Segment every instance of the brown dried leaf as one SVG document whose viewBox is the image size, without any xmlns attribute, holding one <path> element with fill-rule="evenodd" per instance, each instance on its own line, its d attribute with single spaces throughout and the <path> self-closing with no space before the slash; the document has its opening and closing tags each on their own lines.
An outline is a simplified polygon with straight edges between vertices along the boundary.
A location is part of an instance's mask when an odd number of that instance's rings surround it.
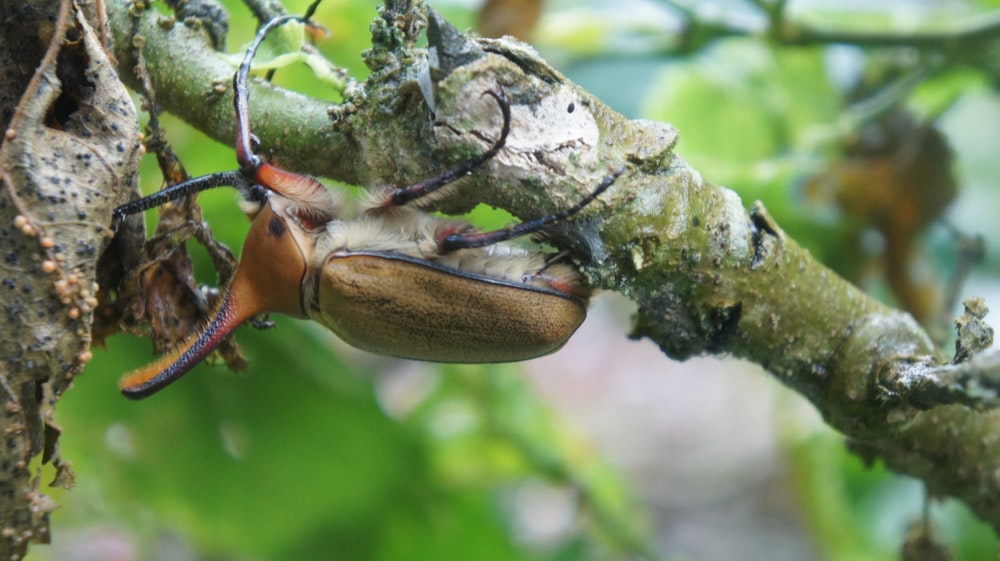
<svg viewBox="0 0 1000 561">
<path fill-rule="evenodd" d="M 112 209 L 135 193 L 140 152 L 136 112 L 97 35 L 69 0 L 3 4 L 4 37 L 32 37 L 32 41 L 0 40 L 0 59 L 6 64 L 34 69 L 28 80 L 9 81 L 0 97 L 5 115 L 11 115 L 0 150 L 1 187 L 0 197 L 0 241 L 5 253 L 1 267 L 0 306 L 6 314 L 0 337 L 0 398 L 4 412 L 0 421 L 9 444 L 4 449 L 0 494 L 14 499 L 0 502 L 0 518 L 4 525 L 0 547 L 0 557 L 17 560 L 25 554 L 28 542 L 48 540 L 48 514 L 56 505 L 37 489 L 26 466 L 44 447 L 54 451 L 57 431 L 43 429 L 51 425 L 52 407 L 89 358 L 90 328 L 97 292 L 96 279 L 97 261 L 109 239 Z M 12 10 L 21 10 L 13 23 L 9 18 Z M 8 87 L 21 89 L 15 94 Z"/>
</svg>

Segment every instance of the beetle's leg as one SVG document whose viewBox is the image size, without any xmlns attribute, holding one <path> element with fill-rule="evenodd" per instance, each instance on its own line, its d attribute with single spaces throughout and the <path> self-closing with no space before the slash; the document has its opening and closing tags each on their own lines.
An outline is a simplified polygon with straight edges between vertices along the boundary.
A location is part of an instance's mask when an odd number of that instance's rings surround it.
<svg viewBox="0 0 1000 561">
<path fill-rule="evenodd" d="M 551 214 L 500 229 L 486 232 L 456 233 L 447 229 L 437 232 L 439 251 L 446 253 L 460 249 L 490 246 L 494 244 L 536 232 L 551 224 L 568 218 L 579 212 L 598 197 L 602 193 L 609 188 L 624 171 L 624 167 L 618 169 L 603 180 L 596 189 L 573 206 Z"/>
<path fill-rule="evenodd" d="M 590 288 L 581 283 L 580 273 L 573 264 L 570 251 L 562 250 L 555 254 L 547 255 L 544 265 L 535 272 L 526 272 L 521 279 L 522 284 L 539 285 L 584 299 L 588 299 L 591 293 Z"/>
<path fill-rule="evenodd" d="M 266 162 L 256 154 L 254 149 L 255 139 L 250 130 L 248 79 L 252 61 L 257 50 L 269 32 L 283 24 L 293 20 L 303 21 L 302 17 L 285 15 L 274 18 L 261 27 L 243 58 L 233 79 L 235 117 L 236 121 L 236 155 L 240 170 L 250 183 L 258 184 L 300 203 L 309 216 L 303 218 L 318 224 L 328 222 L 336 213 L 336 206 L 328 191 L 319 181 L 314 178 L 283 170 Z"/>
<path fill-rule="evenodd" d="M 396 189 L 390 193 L 382 204 L 383 207 L 400 206 L 434 192 L 463 177 L 472 173 L 497 154 L 504 146 L 510 131 L 511 115 L 509 101 L 501 87 L 496 90 L 490 90 L 483 93 L 483 95 L 490 95 L 496 100 L 501 110 L 503 122 L 500 134 L 488 151 L 466 161 L 459 166 L 434 177 L 404 188 Z"/>
<path fill-rule="evenodd" d="M 247 323 L 256 330 L 270 330 L 275 328 L 276 324 L 269 319 L 269 314 L 263 314 L 252 317 Z"/>
<path fill-rule="evenodd" d="M 236 187 L 249 201 L 263 201 L 260 185 L 295 198 L 294 194 L 284 191 L 294 191 L 296 185 L 307 184 L 307 188 L 314 188 L 313 182 L 325 191 L 319 183 L 310 179 L 275 168 L 275 173 L 261 167 L 274 168 L 261 160 L 255 153 L 254 147 L 258 142 L 249 129 L 248 89 L 247 82 L 251 61 L 257 49 L 270 30 L 297 17 L 283 16 L 272 20 L 260 30 L 234 76 L 234 105 L 237 131 L 236 148 L 239 171 L 221 172 L 190 179 L 171 186 L 158 192 L 118 207 L 114 212 L 117 222 L 129 215 L 145 211 L 171 201 L 212 188 L 224 186 Z"/>
<path fill-rule="evenodd" d="M 239 171 L 223 171 L 189 179 L 160 190 L 152 194 L 125 204 L 115 209 L 115 229 L 127 216 L 149 210 L 171 201 L 175 201 L 190 195 L 218 187 L 234 187 L 240 191 L 247 200 L 254 201 L 262 200 L 259 187 L 249 182 Z"/>
<path fill-rule="evenodd" d="M 270 31 L 289 21 L 299 19 L 295 16 L 284 15 L 272 19 L 259 29 L 233 77 L 234 103 L 236 126 L 236 155 L 241 171 L 251 177 L 256 173 L 257 168 L 264 163 L 256 154 L 252 146 L 254 136 L 250 133 L 249 116 L 249 91 L 247 86 L 249 73 L 253 58 L 257 50 Z"/>
</svg>

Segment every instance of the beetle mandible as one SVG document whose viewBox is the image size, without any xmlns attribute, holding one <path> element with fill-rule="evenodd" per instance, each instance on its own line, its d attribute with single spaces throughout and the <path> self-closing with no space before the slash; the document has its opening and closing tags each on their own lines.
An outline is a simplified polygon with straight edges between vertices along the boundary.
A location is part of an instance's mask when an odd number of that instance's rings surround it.
<svg viewBox="0 0 1000 561">
<path fill-rule="evenodd" d="M 475 363 L 517 361 L 551 353 L 563 345 L 584 320 L 589 293 L 578 271 L 564 255 L 527 250 L 501 242 L 541 231 L 547 226 L 577 213 L 613 184 L 624 168 L 609 174 L 594 191 L 568 209 L 496 231 L 478 232 L 468 223 L 437 217 L 404 204 L 426 196 L 481 167 L 504 147 L 511 126 L 510 104 L 501 88 L 483 93 L 495 99 L 503 117 L 501 132 L 489 150 L 438 176 L 405 188 L 393 189 L 354 212 L 315 179 L 278 168 L 255 155 L 249 125 L 247 77 L 255 51 L 269 31 L 298 16 L 279 16 L 261 27 L 233 78 L 238 170 L 196 177 L 115 209 L 117 219 L 214 186 L 233 186 L 256 205 L 237 271 L 211 321 L 172 352 L 145 367 L 125 375 L 119 385 L 126 398 L 142 399 L 176 380 L 213 351 L 224 338 L 240 324 L 261 313 L 272 312 L 318 321 L 350 345 L 379 354 L 426 361 Z"/>
</svg>

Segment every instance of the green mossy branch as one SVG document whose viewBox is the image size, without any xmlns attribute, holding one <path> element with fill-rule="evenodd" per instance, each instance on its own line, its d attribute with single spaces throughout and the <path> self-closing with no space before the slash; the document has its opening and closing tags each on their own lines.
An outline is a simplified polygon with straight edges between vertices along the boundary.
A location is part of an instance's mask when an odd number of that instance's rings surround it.
<svg viewBox="0 0 1000 561">
<path fill-rule="evenodd" d="M 995 528 L 1000 528 L 1000 412 L 967 407 L 950 398 L 911 400 L 893 372 L 916 369 L 932 384 L 946 363 L 910 315 L 883 306 L 827 269 L 781 230 L 759 202 L 748 209 L 734 192 L 711 184 L 672 152 L 677 134 L 666 124 L 624 119 L 550 67 L 528 46 L 509 40 L 469 40 L 418 4 L 390 3 L 372 25 L 374 46 L 365 56 L 373 75 L 335 107 L 258 83 L 252 94 L 253 129 L 271 152 L 288 168 L 366 186 L 407 183 L 433 175 L 488 143 L 498 126 L 495 106 L 482 92 L 501 84 L 513 102 L 514 120 L 509 146 L 481 173 L 469 178 L 441 204 L 450 211 L 483 201 L 527 218 L 568 205 L 621 165 L 629 168 L 613 189 L 568 228 L 554 232 L 555 243 L 576 252 L 594 286 L 621 292 L 638 304 L 634 336 L 651 338 L 676 360 L 704 354 L 730 354 L 759 364 L 814 403 L 828 423 L 848 437 L 857 451 L 925 482 L 934 495 L 958 497 Z M 232 137 L 231 65 L 212 49 L 205 33 L 152 11 L 140 11 L 142 42 L 161 107 L 225 143 Z M 107 2 L 121 72 L 130 83 L 130 4 L 123 0 Z M 430 25 L 430 49 L 413 47 L 427 17 Z M 996 373 L 996 360 L 976 367 Z"/>
</svg>

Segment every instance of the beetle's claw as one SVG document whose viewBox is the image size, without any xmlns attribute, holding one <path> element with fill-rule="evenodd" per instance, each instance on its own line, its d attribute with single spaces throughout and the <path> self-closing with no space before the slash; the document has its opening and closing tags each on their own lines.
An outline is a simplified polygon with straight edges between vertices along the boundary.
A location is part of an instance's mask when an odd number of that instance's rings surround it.
<svg viewBox="0 0 1000 561">
<path fill-rule="evenodd" d="M 249 325 L 255 329 L 262 330 L 270 330 L 275 328 L 276 324 L 269 319 L 269 314 L 256 315 L 248 321 Z"/>
</svg>

